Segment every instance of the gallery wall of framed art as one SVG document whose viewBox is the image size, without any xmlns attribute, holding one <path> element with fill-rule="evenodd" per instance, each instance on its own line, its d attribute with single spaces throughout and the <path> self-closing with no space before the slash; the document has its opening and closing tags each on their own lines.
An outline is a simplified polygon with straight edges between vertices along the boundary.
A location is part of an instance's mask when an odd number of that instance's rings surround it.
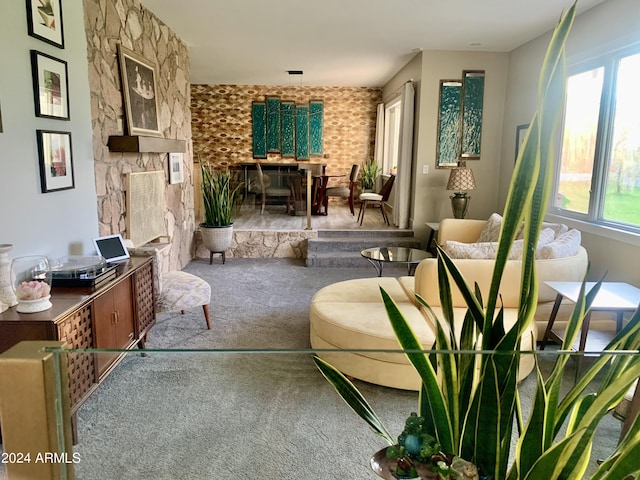
<svg viewBox="0 0 640 480">
<path fill-rule="evenodd" d="M 34 104 L 34 114 L 38 119 L 70 121 L 70 91 L 67 61 L 39 50 L 30 49 Z M 75 188 L 73 165 L 71 132 L 52 129 L 38 128 L 36 134 L 41 193 L 47 193 Z M 62 10 L 62 0 L 25 0 L 27 11 L 27 34 L 64 51 L 64 28 Z"/>
</svg>

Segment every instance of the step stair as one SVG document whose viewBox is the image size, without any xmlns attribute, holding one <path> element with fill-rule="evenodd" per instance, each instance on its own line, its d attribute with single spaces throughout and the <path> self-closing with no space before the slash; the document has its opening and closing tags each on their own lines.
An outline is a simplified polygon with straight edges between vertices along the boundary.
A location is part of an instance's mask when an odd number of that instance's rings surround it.
<svg viewBox="0 0 640 480">
<path fill-rule="evenodd" d="M 400 246 L 421 249 L 421 239 L 415 238 L 413 230 L 318 230 L 318 238 L 308 239 L 306 262 L 306 267 L 361 267 L 369 265 L 368 261 L 359 254 L 365 248 Z"/>
</svg>

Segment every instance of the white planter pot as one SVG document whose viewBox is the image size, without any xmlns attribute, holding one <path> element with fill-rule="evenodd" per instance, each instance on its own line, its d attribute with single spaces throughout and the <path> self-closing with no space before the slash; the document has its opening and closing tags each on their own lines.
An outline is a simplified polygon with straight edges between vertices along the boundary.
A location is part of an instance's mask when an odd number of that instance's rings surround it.
<svg viewBox="0 0 640 480">
<path fill-rule="evenodd" d="M 210 252 L 217 253 L 225 252 L 230 246 L 233 236 L 233 225 L 217 227 L 209 227 L 202 224 L 200 226 L 203 244 Z"/>
</svg>

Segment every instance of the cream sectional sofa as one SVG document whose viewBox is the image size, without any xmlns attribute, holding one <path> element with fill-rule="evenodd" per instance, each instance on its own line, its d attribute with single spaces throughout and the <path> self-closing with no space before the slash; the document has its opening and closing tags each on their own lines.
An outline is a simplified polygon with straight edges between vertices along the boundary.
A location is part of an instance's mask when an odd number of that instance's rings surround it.
<svg viewBox="0 0 640 480">
<path fill-rule="evenodd" d="M 543 223 L 543 229 L 552 228 L 556 237 L 548 244 L 538 246 L 538 257 L 536 261 L 536 270 L 539 288 L 538 297 L 538 304 L 535 315 L 535 322 L 537 329 L 537 338 L 541 342 L 556 296 L 556 292 L 546 285 L 545 281 L 582 281 L 588 266 L 588 256 L 586 250 L 579 244 L 572 248 L 563 243 L 558 250 L 554 251 L 555 240 L 560 236 L 560 244 L 567 234 L 571 235 L 571 231 L 565 225 Z M 487 221 L 481 220 L 444 219 L 440 224 L 438 232 L 438 244 L 446 249 L 447 242 L 460 242 L 471 245 L 480 239 L 484 229 L 486 234 Z M 615 330 L 615 319 L 611 314 L 603 312 L 594 312 L 591 318 L 590 329 L 599 330 Z M 554 324 L 554 329 L 562 330 L 573 310 L 573 304 L 564 300 L 560 308 Z M 509 264 L 519 269 L 521 264 L 520 260 L 511 260 Z M 479 259 L 475 261 L 494 263 L 491 259 L 486 260 Z M 495 214 L 489 219 L 489 223 L 494 218 Z M 579 243 L 580 237 L 578 231 L 577 239 Z M 539 258 L 541 257 L 556 257 L 554 258 Z"/>
<path fill-rule="evenodd" d="M 372 383 L 401 389 L 416 390 L 420 388 L 420 379 L 404 354 L 382 351 L 400 349 L 380 296 L 380 287 L 384 288 L 397 304 L 425 349 L 430 349 L 435 341 L 433 321 L 429 313 L 418 307 L 414 297 L 416 293 L 425 299 L 437 315 L 441 316 L 436 259 L 426 259 L 419 264 L 413 277 L 381 277 L 349 280 L 330 285 L 317 292 L 310 305 L 310 337 L 312 348 L 319 350 L 348 350 L 339 352 L 319 351 L 319 355 L 347 375 Z M 587 268 L 587 254 L 583 247 L 579 247 L 577 254 L 566 258 L 538 260 L 537 266 L 540 289 L 540 306 L 545 310 L 536 313 L 536 319 L 523 337 L 522 350 L 535 350 L 536 340 L 541 339 L 555 294 L 542 284 L 546 280 L 581 280 Z M 519 295 L 521 261 L 511 259 L 506 266 L 500 291 L 505 309 L 505 322 L 510 327 L 516 320 Z M 454 259 L 455 263 L 469 283 L 477 282 L 485 299 L 488 294 L 494 261 L 490 259 Z M 438 241 L 443 244 L 448 240 L 475 242 L 486 221 L 451 221 L 445 220 L 440 225 Z M 452 286 L 456 323 L 461 324 L 466 311 L 466 305 L 456 287 Z M 524 378 L 534 368 L 532 355 L 522 355 L 520 377 Z"/>
</svg>

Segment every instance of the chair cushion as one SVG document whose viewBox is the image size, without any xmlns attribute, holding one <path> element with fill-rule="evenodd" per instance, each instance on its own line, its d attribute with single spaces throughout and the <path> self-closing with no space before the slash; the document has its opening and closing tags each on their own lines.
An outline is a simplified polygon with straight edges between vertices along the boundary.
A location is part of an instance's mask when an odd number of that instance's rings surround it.
<svg viewBox="0 0 640 480">
<path fill-rule="evenodd" d="M 181 271 L 164 272 L 162 275 L 163 289 L 156 302 L 156 311 L 163 312 L 185 310 L 209 304 L 211 296 L 211 288 L 209 284 L 201 278 L 189 273 Z"/>
<path fill-rule="evenodd" d="M 325 191 L 325 196 L 330 196 L 349 197 L 351 193 L 350 189 L 347 187 L 328 187 Z"/>
<path fill-rule="evenodd" d="M 290 189 L 282 187 L 269 187 L 267 188 L 266 189 L 266 194 L 270 196 L 287 196 L 291 194 L 291 193 Z"/>
<path fill-rule="evenodd" d="M 360 200 L 375 201 L 381 201 L 382 199 L 382 195 L 374 193 L 366 192 L 368 193 L 363 193 L 359 195 Z"/>
</svg>

